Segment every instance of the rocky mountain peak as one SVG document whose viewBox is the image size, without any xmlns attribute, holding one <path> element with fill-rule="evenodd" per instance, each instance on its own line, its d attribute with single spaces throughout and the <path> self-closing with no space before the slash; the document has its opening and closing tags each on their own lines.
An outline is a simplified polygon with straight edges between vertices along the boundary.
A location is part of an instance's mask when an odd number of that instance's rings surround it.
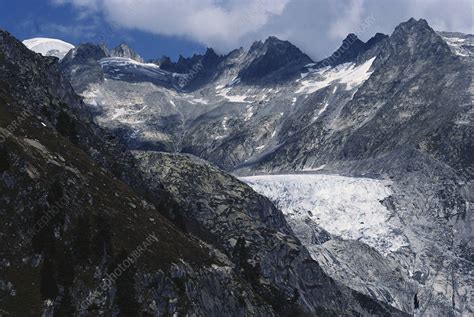
<svg viewBox="0 0 474 317">
<path fill-rule="evenodd" d="M 255 43 L 254 41 L 250 47 L 249 52 L 250 53 L 251 53 L 255 51 L 257 51 L 263 47 L 264 45 L 262 41 L 255 41 Z"/>
<path fill-rule="evenodd" d="M 392 46 L 392 51 L 407 58 L 420 58 L 425 59 L 431 57 L 441 58 L 451 54 L 448 45 L 442 39 L 428 24 L 426 20 L 422 19 L 417 20 L 411 17 L 409 20 L 398 25 L 390 37 L 390 42 Z"/>
<path fill-rule="evenodd" d="M 249 53 L 258 52 L 256 51 L 265 52 L 268 50 L 275 49 L 281 49 L 294 47 L 295 48 L 297 47 L 288 41 L 282 40 L 278 38 L 275 36 L 269 36 L 268 38 L 263 41 L 260 40 L 253 42 L 249 50 Z"/>
<path fill-rule="evenodd" d="M 375 35 L 366 42 L 366 44 L 369 48 L 374 46 L 376 44 L 380 42 L 389 38 L 389 36 L 385 34 L 381 33 L 376 33 Z"/>
<path fill-rule="evenodd" d="M 400 28 L 407 27 L 414 27 L 427 28 L 431 28 L 426 20 L 421 18 L 421 19 L 416 20 L 415 18 L 411 17 L 410 19 L 405 22 L 400 23 L 398 27 L 402 27 Z"/>
<path fill-rule="evenodd" d="M 219 55 L 214 51 L 214 49 L 212 48 L 207 48 L 205 53 L 204 56 L 215 57 Z"/>
<path fill-rule="evenodd" d="M 352 62 L 356 62 L 361 59 L 364 60 L 363 56 L 368 52 L 375 46 L 382 41 L 388 39 L 388 36 L 381 33 L 377 33 L 370 39 L 366 42 L 364 42 L 358 38 L 356 34 L 350 32 L 342 42 L 341 46 L 329 57 L 317 63 L 317 67 L 336 66 L 345 63 Z"/>
<path fill-rule="evenodd" d="M 353 42 L 362 43 L 360 44 L 365 43 L 359 39 L 356 34 L 352 33 L 349 33 L 343 41 L 343 43 L 350 41 L 351 41 L 351 43 Z"/>
<path fill-rule="evenodd" d="M 417 20 L 411 17 L 408 21 L 400 23 L 395 29 L 391 37 L 407 37 L 411 36 L 424 37 L 431 37 L 437 33 L 429 26 L 426 20 L 422 19 Z"/>
<path fill-rule="evenodd" d="M 74 60 L 77 62 L 85 62 L 89 60 L 98 60 L 102 58 L 109 57 L 110 55 L 109 51 L 106 46 L 102 44 L 87 43 L 83 43 L 73 49 L 63 58 L 62 63 L 68 63 L 68 61 Z"/>
<path fill-rule="evenodd" d="M 288 45 L 292 45 L 291 43 L 287 41 L 281 40 L 275 36 L 270 36 L 265 40 L 264 44 L 268 46 L 269 45 L 280 45 L 284 44 Z"/>
<path fill-rule="evenodd" d="M 285 52 L 286 53 L 296 53 L 300 55 L 305 55 L 294 45 L 290 42 L 285 40 L 282 40 L 274 36 L 271 36 L 267 38 L 263 44 L 263 46 L 267 51 L 270 50 L 280 50 Z"/>
<path fill-rule="evenodd" d="M 259 41 L 253 43 L 249 51 L 249 55 L 256 55 L 255 59 L 245 68 L 238 74 L 242 81 L 250 83 L 265 82 L 267 77 L 271 75 L 273 82 L 276 82 L 293 78 L 299 74 L 301 69 L 307 64 L 312 62 L 311 58 L 304 53 L 290 42 L 281 40 L 272 35 L 263 42 Z"/>
<path fill-rule="evenodd" d="M 195 54 L 191 57 L 187 58 L 182 55 L 180 55 L 177 62 L 172 62 L 170 58 L 166 56 L 162 56 L 160 67 L 164 70 L 176 73 L 184 74 L 189 73 L 192 69 L 197 67 L 196 65 L 202 64 L 202 66 L 206 66 L 213 67 L 217 65 L 222 59 L 222 57 L 215 53 L 215 51 L 211 48 L 207 48 L 206 52 L 202 55 L 203 54 Z"/>
<path fill-rule="evenodd" d="M 22 45 L 19 44 L 13 37 L 9 32 L 0 29 L 0 49 L 2 50 L 2 54 L 6 57 L 9 58 L 13 58 L 15 53 L 14 53 L 16 49 L 20 49 L 27 50 L 26 46 Z"/>
<path fill-rule="evenodd" d="M 212 48 L 207 48 L 206 52 L 205 53 L 202 57 L 202 64 L 205 65 L 209 65 L 211 64 L 215 66 L 216 64 L 222 60 L 222 57 L 217 54 Z"/>
<path fill-rule="evenodd" d="M 110 55 L 116 57 L 120 57 L 129 58 L 138 62 L 142 63 L 144 62 L 143 58 L 139 55 L 131 48 L 126 43 L 122 42 L 122 43 L 110 51 Z"/>
<path fill-rule="evenodd" d="M 76 91 L 81 91 L 91 82 L 99 82 L 103 80 L 103 74 L 102 69 L 98 61 L 103 58 L 111 56 L 106 46 L 102 44 L 84 43 L 73 49 L 61 60 L 59 64 L 63 74 L 71 83 Z M 76 76 L 77 74 L 81 74 L 81 76 Z"/>
</svg>

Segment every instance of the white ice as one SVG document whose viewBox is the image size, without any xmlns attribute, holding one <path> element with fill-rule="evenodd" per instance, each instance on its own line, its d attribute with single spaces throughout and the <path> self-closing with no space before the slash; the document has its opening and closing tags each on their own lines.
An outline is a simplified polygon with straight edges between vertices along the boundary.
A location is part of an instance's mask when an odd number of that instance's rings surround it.
<svg viewBox="0 0 474 317">
<path fill-rule="evenodd" d="M 329 86 L 333 83 L 339 83 L 346 84 L 346 89 L 351 90 L 359 86 L 370 77 L 371 73 L 370 69 L 375 58 L 375 56 L 357 67 L 354 63 L 347 63 L 339 65 L 335 67 L 327 67 L 317 70 L 309 76 L 305 76 L 305 80 L 299 80 L 301 86 L 295 93 L 303 93 L 310 94 Z"/>
<path fill-rule="evenodd" d="M 390 182 L 386 181 L 364 178 L 347 177 L 335 175 L 307 174 L 290 174 L 288 175 L 269 175 L 242 177 L 243 181 L 248 183 L 253 189 L 272 200 L 282 211 L 287 218 L 291 218 L 290 223 L 303 225 L 307 221 L 312 221 L 333 235 L 350 240 L 359 240 L 373 247 L 384 255 L 397 250 L 401 247 L 408 244 L 407 239 L 389 221 L 391 212 L 380 202 L 391 195 Z M 298 228 L 294 228 L 295 232 L 299 232 Z"/>
</svg>

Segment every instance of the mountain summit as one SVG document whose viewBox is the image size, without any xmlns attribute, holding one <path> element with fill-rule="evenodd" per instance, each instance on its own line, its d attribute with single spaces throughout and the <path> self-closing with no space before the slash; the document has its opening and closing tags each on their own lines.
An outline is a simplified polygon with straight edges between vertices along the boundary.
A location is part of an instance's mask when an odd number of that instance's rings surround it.
<svg viewBox="0 0 474 317">
<path fill-rule="evenodd" d="M 142 63 L 144 62 L 143 58 L 139 55 L 131 48 L 126 43 L 122 43 L 115 47 L 114 49 L 110 50 L 110 56 L 128 58 L 136 61 Z"/>
<path fill-rule="evenodd" d="M 249 65 L 240 71 L 239 76 L 244 83 L 260 83 L 284 81 L 299 76 L 302 68 L 313 61 L 299 49 L 288 41 L 283 41 L 273 36 L 266 39 L 265 42 L 255 42 L 251 47 L 248 54 L 251 56 L 255 56 Z"/>
<path fill-rule="evenodd" d="M 378 33 L 366 42 L 361 41 L 354 33 L 350 33 L 343 41 L 341 45 L 332 55 L 325 59 L 316 63 L 315 67 L 337 66 L 341 64 L 351 62 L 355 62 L 358 60 L 364 60 L 363 55 L 366 54 L 370 51 L 375 49 L 388 39 L 388 36 L 381 33 Z M 368 53 L 370 54 L 375 55 L 374 53 Z"/>
</svg>

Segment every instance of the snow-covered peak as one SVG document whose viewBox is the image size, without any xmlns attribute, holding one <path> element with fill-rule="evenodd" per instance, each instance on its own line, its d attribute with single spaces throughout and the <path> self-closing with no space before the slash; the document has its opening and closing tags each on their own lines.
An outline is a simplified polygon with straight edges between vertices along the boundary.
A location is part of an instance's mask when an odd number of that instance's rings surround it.
<svg viewBox="0 0 474 317">
<path fill-rule="evenodd" d="M 48 38 L 34 38 L 28 39 L 23 41 L 23 44 L 29 49 L 37 53 L 39 53 L 45 56 L 53 56 L 62 59 L 70 50 L 74 48 L 74 45 L 71 44 L 58 39 Z"/>
</svg>

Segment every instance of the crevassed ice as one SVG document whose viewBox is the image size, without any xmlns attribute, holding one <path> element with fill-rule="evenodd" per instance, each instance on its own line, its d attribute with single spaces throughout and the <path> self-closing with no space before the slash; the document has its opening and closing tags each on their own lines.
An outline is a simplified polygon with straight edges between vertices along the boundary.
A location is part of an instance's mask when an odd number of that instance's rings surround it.
<svg viewBox="0 0 474 317">
<path fill-rule="evenodd" d="M 408 241 L 396 226 L 389 222 L 390 212 L 380 201 L 392 194 L 387 181 L 364 178 L 345 177 L 336 175 L 292 174 L 288 175 L 268 175 L 243 177 L 242 180 L 250 185 L 253 189 L 272 200 L 287 217 L 293 220 L 289 222 L 294 226 L 303 225 L 305 221 L 312 221 L 333 235 L 350 240 L 359 240 L 373 247 L 384 255 L 397 250 L 403 246 L 408 245 Z M 298 228 L 294 228 L 295 232 L 299 232 Z"/>
</svg>

